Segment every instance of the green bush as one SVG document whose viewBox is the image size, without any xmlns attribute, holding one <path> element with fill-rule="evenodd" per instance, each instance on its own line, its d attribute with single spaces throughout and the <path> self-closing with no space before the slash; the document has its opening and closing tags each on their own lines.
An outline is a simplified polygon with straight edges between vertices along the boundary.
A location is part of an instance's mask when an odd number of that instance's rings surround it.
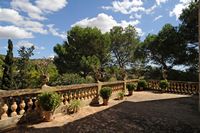
<svg viewBox="0 0 200 133">
<path fill-rule="evenodd" d="M 148 88 L 147 87 L 147 83 L 146 80 L 141 80 L 139 81 L 138 82 L 137 89 L 143 88 L 144 89 Z"/>
<path fill-rule="evenodd" d="M 169 82 L 166 80 L 161 80 L 159 84 L 159 87 L 163 90 L 167 89 L 169 86 Z"/>
<path fill-rule="evenodd" d="M 128 90 L 129 91 L 133 91 L 135 89 L 136 85 L 132 83 L 127 84 L 126 86 Z"/>
<path fill-rule="evenodd" d="M 124 92 L 119 92 L 117 95 L 119 99 L 123 99 L 125 94 Z"/>
<path fill-rule="evenodd" d="M 78 111 L 80 108 L 81 104 L 80 100 L 72 100 L 69 105 L 68 108 L 69 109 L 67 109 L 69 114 L 78 112 Z"/>
<path fill-rule="evenodd" d="M 38 101 L 41 106 L 43 110 L 48 111 L 53 111 L 60 105 L 61 101 L 61 96 L 58 94 L 54 92 L 55 93 L 49 92 L 45 92 L 47 93 L 43 93 L 38 96 Z"/>
<path fill-rule="evenodd" d="M 84 79 L 84 78 L 77 74 L 71 74 L 65 73 L 67 74 L 59 75 L 56 80 L 50 83 L 50 85 L 54 86 L 61 85 L 65 85 L 78 84 L 87 83 L 88 81 Z"/>
<path fill-rule="evenodd" d="M 100 96 L 104 99 L 109 99 L 110 95 L 111 97 L 112 91 L 111 87 L 103 87 L 100 91 Z"/>
</svg>

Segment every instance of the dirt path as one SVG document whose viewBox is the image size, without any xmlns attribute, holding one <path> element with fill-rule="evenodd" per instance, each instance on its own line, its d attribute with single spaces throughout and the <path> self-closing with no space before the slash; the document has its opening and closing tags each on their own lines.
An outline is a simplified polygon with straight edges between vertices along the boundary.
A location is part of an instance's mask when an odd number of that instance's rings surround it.
<svg viewBox="0 0 200 133">
<path fill-rule="evenodd" d="M 117 133 L 115 132 L 123 133 L 121 132 L 130 133 L 174 133 L 172 132 L 181 133 L 200 133 L 200 114 L 197 110 L 198 100 L 198 96 L 193 96 L 170 94 L 157 94 L 150 92 L 134 92 L 133 96 L 127 97 L 123 101 L 110 100 L 109 106 L 90 107 L 90 106 L 83 107 L 77 114 L 71 115 L 64 115 L 58 114 L 53 122 L 45 122 L 37 124 L 32 125 L 28 127 L 19 127 L 15 129 L 7 132 L 12 133 L 51 133 L 63 133 L 67 132 L 72 133 L 80 132 L 81 133 L 89 132 L 102 133 Z"/>
</svg>

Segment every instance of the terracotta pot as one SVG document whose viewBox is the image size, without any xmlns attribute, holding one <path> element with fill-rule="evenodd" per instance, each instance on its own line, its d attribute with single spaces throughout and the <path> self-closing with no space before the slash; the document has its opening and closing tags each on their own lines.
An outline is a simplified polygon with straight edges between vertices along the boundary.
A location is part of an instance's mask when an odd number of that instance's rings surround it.
<svg viewBox="0 0 200 133">
<path fill-rule="evenodd" d="M 103 105 L 107 106 L 108 104 L 108 100 L 110 99 L 103 99 Z"/>
<path fill-rule="evenodd" d="M 53 120 L 54 119 L 53 115 L 53 111 L 43 111 L 43 116 L 45 121 L 49 122 Z"/>
<path fill-rule="evenodd" d="M 133 91 L 129 91 L 129 94 L 127 95 L 131 96 L 133 93 Z"/>
</svg>

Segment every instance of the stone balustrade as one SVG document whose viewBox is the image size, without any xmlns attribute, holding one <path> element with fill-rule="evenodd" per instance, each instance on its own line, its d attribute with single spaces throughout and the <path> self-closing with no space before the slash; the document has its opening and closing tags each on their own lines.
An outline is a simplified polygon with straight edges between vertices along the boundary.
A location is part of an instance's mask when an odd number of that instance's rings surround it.
<svg viewBox="0 0 200 133">
<path fill-rule="evenodd" d="M 99 94 L 99 90 L 103 87 L 111 87 L 113 93 L 125 90 L 126 83 L 133 82 L 137 82 L 137 80 L 125 80 L 127 81 L 107 82 L 101 82 L 90 84 L 84 84 L 74 85 L 62 86 L 48 87 L 44 89 L 31 89 L 15 90 L 0 92 L 0 106 L 1 110 L 0 115 L 2 120 L 8 119 L 10 117 L 21 116 L 26 112 L 28 112 L 36 110 L 39 108 L 37 102 L 37 95 L 44 92 L 56 92 L 60 94 L 62 99 L 62 105 L 67 105 L 71 100 L 76 99 L 84 101 L 84 100 L 88 100 L 95 103 L 96 102 L 95 99 L 98 100 Z"/>
<path fill-rule="evenodd" d="M 198 82 L 192 82 L 176 81 L 169 81 L 169 88 L 166 89 L 165 92 L 173 93 L 184 94 L 190 94 L 188 95 L 194 94 L 198 94 L 199 89 L 198 84 Z M 157 80 L 149 80 L 148 83 L 148 88 L 154 90 L 161 90 L 161 88 L 159 86 L 159 82 L 161 81 Z"/>
</svg>

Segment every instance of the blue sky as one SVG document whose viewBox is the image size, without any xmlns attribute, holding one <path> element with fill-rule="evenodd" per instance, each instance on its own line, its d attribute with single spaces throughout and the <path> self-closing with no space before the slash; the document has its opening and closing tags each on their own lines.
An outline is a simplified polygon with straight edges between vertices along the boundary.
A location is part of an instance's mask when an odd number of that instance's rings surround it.
<svg viewBox="0 0 200 133">
<path fill-rule="evenodd" d="M 53 48 L 57 43 L 61 43 L 65 40 L 67 35 L 66 32 L 76 25 L 83 27 L 89 26 L 98 28 L 104 33 L 110 30 L 114 26 L 120 26 L 125 27 L 130 24 L 135 26 L 142 41 L 149 33 L 153 34 L 156 33 L 161 29 L 164 24 L 169 23 L 175 26 L 179 24 L 178 18 L 182 11 L 182 9 L 186 8 L 191 0 L 0 0 L 0 54 L 6 54 L 7 41 L 10 37 L 12 39 L 14 46 L 14 55 L 17 56 L 17 50 L 20 46 L 24 46 L 29 47 L 34 45 L 36 49 L 35 49 L 33 58 L 38 58 L 49 57 L 54 55 Z"/>
</svg>

